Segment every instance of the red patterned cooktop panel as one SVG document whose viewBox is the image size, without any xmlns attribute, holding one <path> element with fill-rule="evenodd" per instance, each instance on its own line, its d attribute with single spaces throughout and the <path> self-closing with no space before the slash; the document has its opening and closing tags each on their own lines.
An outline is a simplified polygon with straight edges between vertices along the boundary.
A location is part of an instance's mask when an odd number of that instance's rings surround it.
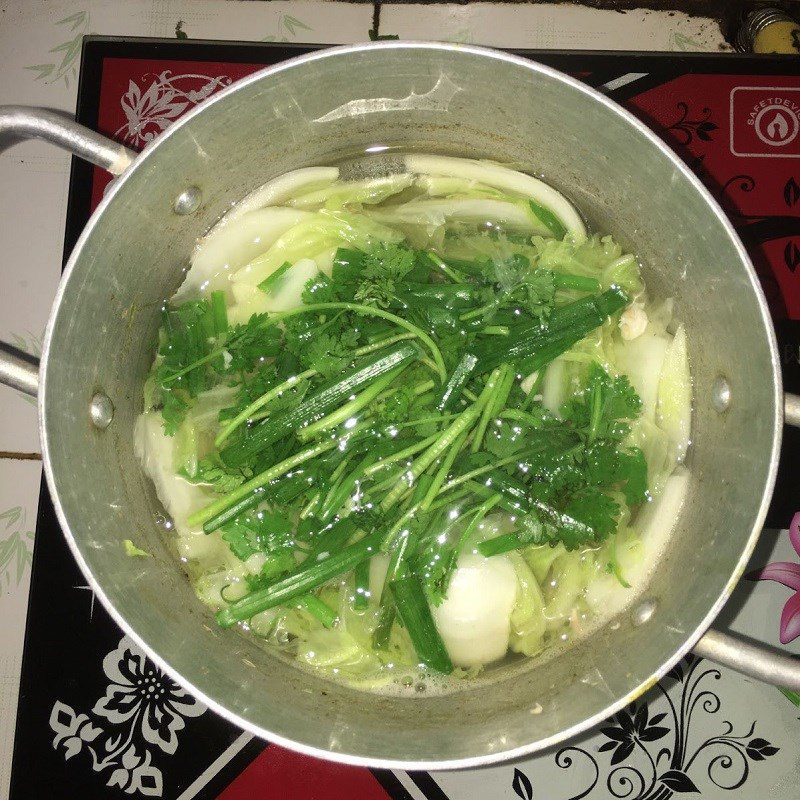
<svg viewBox="0 0 800 800">
<path fill-rule="evenodd" d="M 688 74 L 638 95 L 629 102 L 699 173 L 726 209 L 748 247 L 769 299 L 774 316 L 800 320 L 800 132 L 800 78 L 795 76 L 709 75 Z"/>
<path fill-rule="evenodd" d="M 305 800 L 388 800 L 390 796 L 369 770 L 316 759 L 275 746 L 270 744 L 219 796 L 217 800 L 290 800 L 294 798 Z"/>
</svg>

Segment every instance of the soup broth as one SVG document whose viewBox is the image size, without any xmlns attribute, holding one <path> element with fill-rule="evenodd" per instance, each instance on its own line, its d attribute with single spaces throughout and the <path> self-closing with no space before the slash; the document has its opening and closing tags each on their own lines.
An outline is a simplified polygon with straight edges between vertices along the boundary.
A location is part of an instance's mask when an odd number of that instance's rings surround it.
<svg viewBox="0 0 800 800">
<path fill-rule="evenodd" d="M 672 303 L 649 298 L 635 255 L 624 252 L 611 236 L 588 230 L 580 214 L 561 193 L 532 176 L 491 162 L 421 154 L 399 154 L 385 161 L 393 168 L 353 181 L 343 166 L 312 167 L 281 175 L 240 201 L 196 245 L 184 283 L 164 307 L 159 343 L 136 431 L 138 455 L 172 521 L 170 535 L 200 601 L 211 607 L 222 627 L 237 626 L 309 667 L 366 689 L 413 692 L 456 685 L 511 654 L 532 657 L 580 636 L 630 603 L 662 549 L 685 495 L 691 412 L 691 386 L 684 328 L 673 318 Z"/>
</svg>

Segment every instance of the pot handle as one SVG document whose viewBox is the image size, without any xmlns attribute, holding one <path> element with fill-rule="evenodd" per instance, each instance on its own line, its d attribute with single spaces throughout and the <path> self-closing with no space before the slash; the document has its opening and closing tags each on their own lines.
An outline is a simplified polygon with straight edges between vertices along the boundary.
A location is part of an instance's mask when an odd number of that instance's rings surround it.
<svg viewBox="0 0 800 800">
<path fill-rule="evenodd" d="M 789 393 L 785 393 L 784 400 L 784 419 L 786 424 L 795 427 L 800 427 L 800 395 Z"/>
<path fill-rule="evenodd" d="M 30 139 L 41 139 L 68 151 L 80 158 L 96 165 L 116 176 L 122 173 L 133 161 L 136 155 L 133 151 L 79 124 L 61 113 L 42 108 L 10 105 L 0 106 L 0 152 L 20 142 Z M 38 390 L 38 361 L 27 354 L 0 341 L 0 383 L 11 387 L 34 397 Z"/>
<path fill-rule="evenodd" d="M 755 679 L 780 687 L 800 692 L 800 658 L 781 653 L 767 646 L 752 643 L 742 638 L 712 628 L 695 644 L 694 653 Z M 795 427 L 800 427 L 800 395 L 786 393 L 784 397 L 784 420 L 786 424 Z"/>
<path fill-rule="evenodd" d="M 778 687 L 800 692 L 800 657 L 795 657 L 781 653 L 767 646 L 752 643 L 743 638 L 711 628 L 698 642 L 693 649 L 696 654 L 755 679 Z"/>
<path fill-rule="evenodd" d="M 0 384 L 6 385 L 34 398 L 38 394 L 39 372 L 39 361 L 34 357 L 4 342 L 0 342 Z"/>
<path fill-rule="evenodd" d="M 136 155 L 133 151 L 55 111 L 43 108 L 9 105 L 0 106 L 0 152 L 17 143 L 30 139 L 40 139 L 51 143 L 69 152 L 106 170 L 115 176 L 121 174 L 133 161 Z"/>
</svg>

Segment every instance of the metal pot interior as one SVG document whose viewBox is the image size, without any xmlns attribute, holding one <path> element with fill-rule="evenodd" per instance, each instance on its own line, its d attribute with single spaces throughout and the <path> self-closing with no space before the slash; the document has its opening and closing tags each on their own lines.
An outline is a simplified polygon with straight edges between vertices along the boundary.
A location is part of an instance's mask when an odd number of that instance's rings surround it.
<svg viewBox="0 0 800 800">
<path fill-rule="evenodd" d="M 258 74 L 225 91 L 159 139 L 113 189 L 75 249 L 49 332 L 42 409 L 43 434 L 52 489 L 71 548 L 117 620 L 187 686 L 232 720 L 266 737 L 320 755 L 362 763 L 436 767 L 478 765 L 543 747 L 580 730 L 643 691 L 711 619 L 741 572 L 764 511 L 763 495 L 771 490 L 779 413 L 775 355 L 763 300 L 744 252 L 720 213 L 677 160 L 629 117 L 591 91 L 549 69 L 496 53 L 448 45 L 390 45 L 327 50 Z M 233 202 L 266 180 L 288 170 L 359 154 L 375 144 L 510 161 L 543 177 L 570 196 L 597 230 L 610 231 L 642 258 L 648 284 L 658 296 L 674 296 L 678 317 L 687 325 L 695 395 L 691 490 L 670 544 L 645 594 L 657 604 L 650 620 L 638 626 L 629 612 L 558 656 L 500 667 L 452 695 L 409 698 L 371 695 L 324 680 L 282 660 L 235 631 L 221 631 L 193 593 L 159 524 L 160 506 L 133 453 L 133 423 L 141 408 L 141 384 L 152 360 L 160 305 L 178 286 L 194 242 Z M 89 400 L 100 388 L 109 394 L 117 411 L 112 426 L 103 432 L 89 425 Z M 202 190 L 203 204 L 194 215 L 178 216 L 172 208 L 176 195 L 192 184 Z M 712 386 L 720 374 L 730 380 L 733 402 L 722 415 L 711 406 Z M 127 558 L 121 543 L 127 537 L 156 556 L 152 559 Z"/>
</svg>

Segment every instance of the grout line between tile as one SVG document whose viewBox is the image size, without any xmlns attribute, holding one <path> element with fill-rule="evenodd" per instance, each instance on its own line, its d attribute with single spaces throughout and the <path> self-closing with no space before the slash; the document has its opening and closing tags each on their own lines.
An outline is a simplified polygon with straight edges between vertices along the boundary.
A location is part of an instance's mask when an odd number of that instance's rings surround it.
<svg viewBox="0 0 800 800">
<path fill-rule="evenodd" d="M 374 0 L 373 5 L 372 24 L 372 28 L 369 32 L 371 39 L 377 40 L 380 35 L 380 24 L 381 4 L 381 0 Z"/>
<path fill-rule="evenodd" d="M 4 451 L 0 451 L 0 459 L 15 460 L 40 461 L 42 460 L 42 455 L 38 452 L 26 452 Z"/>
</svg>

